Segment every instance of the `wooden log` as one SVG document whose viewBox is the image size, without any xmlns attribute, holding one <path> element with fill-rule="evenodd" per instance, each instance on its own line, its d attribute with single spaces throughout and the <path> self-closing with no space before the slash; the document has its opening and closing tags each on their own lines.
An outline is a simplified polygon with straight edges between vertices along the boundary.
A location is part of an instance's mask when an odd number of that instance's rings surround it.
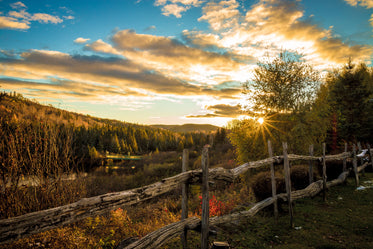
<svg viewBox="0 0 373 249">
<path fill-rule="evenodd" d="M 196 217 L 191 217 L 184 220 L 174 223 L 168 225 L 162 228 L 152 232 L 143 237 L 143 238 L 128 246 L 124 249 L 149 249 L 158 248 L 169 240 L 176 237 L 186 229 L 194 229 L 201 224 L 201 220 Z"/>
<path fill-rule="evenodd" d="M 357 167 L 357 161 L 356 150 L 356 146 L 354 143 L 353 148 L 353 166 L 355 175 L 355 179 L 356 187 L 360 186 L 359 185 L 359 179 Z"/>
<path fill-rule="evenodd" d="M 343 161 L 343 172 L 347 171 L 347 158 L 344 158 Z M 347 143 L 345 143 L 344 151 L 346 154 L 347 150 Z"/>
<path fill-rule="evenodd" d="M 0 244 L 21 238 L 30 235 L 56 228 L 60 226 L 76 222 L 85 218 L 104 214 L 112 210 L 129 206 L 145 201 L 171 191 L 179 187 L 181 183 L 188 181 L 190 177 L 191 172 L 186 172 L 175 176 L 164 179 L 159 182 L 135 189 L 101 195 L 89 198 L 84 198 L 74 203 L 58 207 L 31 213 L 7 219 L 0 220 Z"/>
<path fill-rule="evenodd" d="M 287 194 L 288 205 L 289 209 L 290 221 L 290 226 L 293 227 L 294 227 L 293 216 L 293 211 L 291 193 L 291 183 L 289 162 L 288 158 L 287 149 L 287 144 L 285 141 L 283 144 L 284 162 L 285 181 Z"/>
<path fill-rule="evenodd" d="M 327 188 L 326 181 L 327 183 L 326 167 L 326 162 L 325 158 L 326 150 L 326 144 L 324 143 L 322 144 L 323 148 L 323 155 L 322 159 L 323 157 L 322 163 L 323 161 L 323 173 L 322 177 L 323 181 L 323 200 L 326 201 L 326 192 Z"/>
<path fill-rule="evenodd" d="M 264 166 L 269 165 L 272 163 L 279 164 L 283 163 L 284 159 L 283 156 L 273 156 L 272 158 L 268 158 L 252 162 L 245 163 L 235 168 L 230 170 L 231 176 L 235 179 L 239 176 L 247 171 L 247 170 L 252 169 L 259 168 Z M 317 161 L 321 162 L 322 161 L 322 157 L 300 155 L 288 154 L 288 160 L 291 161 Z M 328 162 L 328 161 L 341 160 L 351 157 L 352 153 L 350 152 L 346 152 L 342 153 L 333 155 L 326 155 L 325 157 L 325 161 Z"/>
<path fill-rule="evenodd" d="M 208 178 L 209 170 L 208 172 L 209 162 L 208 151 L 208 147 L 204 147 L 202 153 L 202 210 L 201 231 L 201 249 L 208 249 L 209 245 L 208 243 L 209 229 L 209 191 Z"/>
<path fill-rule="evenodd" d="M 358 167 L 357 166 L 357 170 L 358 174 L 359 172 L 363 172 L 368 165 L 370 165 L 370 163 L 369 162 L 365 162 L 364 164 Z"/>
<path fill-rule="evenodd" d="M 185 229 L 196 230 L 201 224 L 201 220 L 196 217 L 191 217 L 184 220 L 166 226 L 150 233 L 138 241 L 125 248 L 128 249 L 145 249 L 143 248 L 151 249 L 158 248 L 169 240 L 175 237 Z M 227 215 L 221 216 L 217 216 L 209 218 L 209 224 L 213 226 L 226 225 L 237 225 L 244 220 L 255 216 L 258 212 L 274 203 L 275 199 L 280 199 L 287 201 L 288 196 L 287 193 L 277 194 L 276 198 L 271 197 L 254 204 L 249 210 L 237 212 Z M 322 179 L 311 184 L 303 190 L 292 191 L 291 198 L 294 200 L 309 197 L 313 197 L 320 193 L 323 188 L 323 184 Z M 348 171 L 342 173 L 338 178 L 327 183 L 328 187 L 331 187 L 340 184 L 346 180 L 349 173 Z"/>
<path fill-rule="evenodd" d="M 274 199 L 274 214 L 275 220 L 277 223 L 278 219 L 278 203 L 276 197 L 277 193 L 276 192 L 276 183 L 275 174 L 274 163 L 272 162 L 270 163 L 271 177 L 272 195 L 272 196 Z M 273 153 L 272 149 L 271 142 L 272 141 L 268 140 L 268 149 L 269 157 L 271 158 L 273 157 Z"/>
<path fill-rule="evenodd" d="M 313 160 L 309 160 L 309 184 L 312 184 L 313 182 Z M 314 150 L 314 146 L 312 145 L 310 145 L 309 148 L 309 153 L 312 158 L 313 156 Z"/>
<path fill-rule="evenodd" d="M 184 182 L 182 185 L 182 199 L 181 208 L 182 206 L 181 220 L 186 220 L 184 219 L 188 218 L 188 187 L 189 187 L 187 182 Z M 183 151 L 182 164 L 182 171 L 183 173 L 187 171 L 188 170 L 189 156 L 189 151 L 188 149 L 184 149 Z M 183 248 L 184 249 L 188 248 L 187 243 L 187 236 L 188 230 L 186 229 L 185 228 L 181 235 L 181 239 Z"/>
<path fill-rule="evenodd" d="M 202 174 L 202 170 L 193 170 L 170 177 L 149 185 L 134 189 L 114 193 L 110 193 L 94 197 L 81 199 L 77 202 L 58 207 L 27 214 L 7 219 L 0 220 L 0 244 L 45 231 L 76 222 L 88 217 L 100 215 L 120 207 L 122 208 L 143 202 L 174 190 L 178 188 L 182 183 L 188 182 L 193 183 L 201 181 Z M 216 168 L 209 170 L 209 180 L 222 180 L 232 182 L 245 172 L 251 168 L 256 168 L 276 163 L 278 164 L 283 162 L 283 156 L 274 156 L 274 157 L 247 163 L 230 170 L 220 168 Z M 346 152 L 338 155 L 326 156 L 325 160 L 342 160 L 347 157 L 351 157 L 351 153 Z M 288 155 L 288 160 L 320 160 L 319 157 Z"/>
</svg>

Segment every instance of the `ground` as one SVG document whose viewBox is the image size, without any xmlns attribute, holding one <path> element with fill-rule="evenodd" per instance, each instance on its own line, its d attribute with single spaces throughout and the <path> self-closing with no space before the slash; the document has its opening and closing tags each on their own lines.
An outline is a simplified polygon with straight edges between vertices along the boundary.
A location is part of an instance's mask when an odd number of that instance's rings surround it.
<svg viewBox="0 0 373 249">
<path fill-rule="evenodd" d="M 315 248 L 319 249 L 360 248 L 362 249 L 373 248 L 373 199 L 373 188 L 367 188 L 358 191 L 353 178 L 348 178 L 347 184 L 334 187 L 328 190 L 326 203 L 323 200 L 322 195 L 301 200 L 297 200 L 294 204 L 294 228 L 290 228 L 290 221 L 286 204 L 282 205 L 283 210 L 280 214 L 278 222 L 276 223 L 272 214 L 272 208 L 261 212 L 252 219 L 235 227 L 230 226 L 218 230 L 219 234 L 216 238 L 211 238 L 211 241 L 226 241 L 230 243 L 231 248 L 282 248 L 290 249 Z M 366 186 L 372 185 L 373 177 L 373 173 L 368 173 L 361 177 L 361 185 Z M 191 248 L 197 248 L 199 241 L 199 234 L 190 231 Z M 177 242 L 168 245 L 164 248 L 176 248 Z"/>
</svg>

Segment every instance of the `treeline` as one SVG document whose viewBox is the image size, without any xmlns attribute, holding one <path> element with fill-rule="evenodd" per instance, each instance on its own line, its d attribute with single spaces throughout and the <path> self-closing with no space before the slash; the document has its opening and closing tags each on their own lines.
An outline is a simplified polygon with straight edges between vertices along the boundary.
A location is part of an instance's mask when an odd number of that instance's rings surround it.
<svg viewBox="0 0 373 249">
<path fill-rule="evenodd" d="M 287 140 L 291 153 L 301 154 L 308 153 L 310 144 L 314 144 L 314 153 L 321 153 L 321 144 L 326 141 L 328 153 L 335 153 L 343 151 L 345 142 L 350 146 L 354 143 L 361 142 L 362 144 L 373 141 L 373 70 L 364 63 L 356 64 L 349 61 L 342 67 L 329 72 L 323 77 L 298 55 L 284 51 L 274 60 L 265 60 L 259 63 L 254 72 L 254 80 L 246 84 L 244 92 L 250 95 L 250 105 L 247 109 L 253 118 L 235 121 L 230 124 L 230 136 L 232 143 L 236 148 L 239 161 L 243 162 L 261 158 L 267 154 L 267 139 L 271 140 L 276 154 L 281 154 L 282 142 Z M 258 122 L 259 118 L 263 118 L 263 123 Z"/>
<path fill-rule="evenodd" d="M 0 98 L 0 155 L 1 175 L 4 179 L 11 175 L 16 177 L 25 174 L 35 174 L 35 170 L 43 170 L 44 174 L 49 175 L 58 171 L 66 171 L 71 168 L 88 170 L 96 167 L 98 162 L 97 158 L 103 157 L 107 153 L 134 154 L 144 154 L 157 151 L 181 151 L 185 148 L 193 148 L 198 149 L 210 142 L 212 134 L 200 132 L 175 133 L 168 130 L 133 124 L 112 120 L 95 118 L 58 109 L 51 106 L 45 106 L 24 98 L 19 94 L 2 92 Z"/>
</svg>

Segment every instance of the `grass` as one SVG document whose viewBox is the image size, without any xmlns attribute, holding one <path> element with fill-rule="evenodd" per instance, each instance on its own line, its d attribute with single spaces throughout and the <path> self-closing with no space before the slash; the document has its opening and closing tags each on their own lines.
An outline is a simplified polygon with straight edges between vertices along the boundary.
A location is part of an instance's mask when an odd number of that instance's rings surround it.
<svg viewBox="0 0 373 249">
<path fill-rule="evenodd" d="M 281 205 L 282 209 L 277 224 L 274 220 L 271 207 L 261 212 L 253 218 L 235 226 L 227 226 L 218 228 L 218 236 L 209 241 L 227 241 L 234 248 L 316 248 L 320 249 L 333 248 L 373 248 L 373 219 L 371 215 L 373 208 L 373 189 L 356 190 L 353 178 L 349 178 L 347 184 L 334 187 L 328 190 L 326 203 L 322 199 L 322 195 L 295 201 L 294 212 L 295 229 L 290 227 L 286 203 Z M 2 248 L 115 248 L 121 240 L 131 237 L 143 236 L 170 223 L 180 220 L 180 197 L 177 193 L 173 193 L 156 200 L 145 203 L 126 210 L 118 209 L 105 216 L 94 217 L 69 225 L 22 239 L 12 243 L 0 246 Z M 252 202 L 253 195 L 244 180 L 240 185 L 231 185 L 221 190 L 212 190 L 211 194 L 216 195 L 217 200 L 227 203 L 233 199 L 239 205 L 246 202 Z M 188 236 L 190 248 L 199 248 L 200 233 L 190 231 Z M 190 203 L 190 216 L 198 212 L 198 190 L 191 191 L 194 197 L 194 204 Z M 161 248 L 182 248 L 179 239 L 174 239 Z M 369 180 L 373 181 L 373 173 L 367 173 L 361 180 L 362 185 Z M 148 168 L 156 169 L 161 166 L 152 165 Z"/>
<path fill-rule="evenodd" d="M 313 198 L 308 198 L 301 200 L 297 200 L 294 205 L 294 218 L 295 228 L 290 228 L 290 221 L 287 209 L 287 204 L 282 205 L 283 210 L 280 214 L 277 224 L 274 220 L 272 213 L 272 208 L 261 212 L 252 219 L 237 226 L 228 226 L 218 229 L 218 237 L 209 239 L 212 241 L 226 241 L 230 244 L 231 248 L 248 248 L 252 249 L 257 248 L 294 248 L 298 249 L 307 248 L 326 249 L 359 248 L 364 249 L 369 248 L 373 248 L 373 218 L 371 214 L 373 213 L 373 189 L 369 188 L 362 190 L 356 190 L 354 180 L 350 177 L 346 185 L 340 185 L 330 189 L 327 194 L 327 201 L 324 202 L 321 195 Z M 190 232 L 190 248 L 198 248 L 200 242 L 198 233 Z M 165 246 L 165 248 L 181 248 L 180 241 L 176 240 Z M 364 186 L 365 181 L 373 181 L 373 173 L 367 173 L 366 176 L 361 178 L 361 182 Z"/>
</svg>

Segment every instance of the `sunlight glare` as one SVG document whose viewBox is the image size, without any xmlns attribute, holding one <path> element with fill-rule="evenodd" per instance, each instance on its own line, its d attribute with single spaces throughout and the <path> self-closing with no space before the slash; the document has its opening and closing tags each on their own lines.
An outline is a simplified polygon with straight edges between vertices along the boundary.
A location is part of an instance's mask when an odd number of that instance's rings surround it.
<svg viewBox="0 0 373 249">
<path fill-rule="evenodd" d="M 261 126 L 264 122 L 264 120 L 261 116 L 258 120 L 258 122 Z"/>
</svg>

